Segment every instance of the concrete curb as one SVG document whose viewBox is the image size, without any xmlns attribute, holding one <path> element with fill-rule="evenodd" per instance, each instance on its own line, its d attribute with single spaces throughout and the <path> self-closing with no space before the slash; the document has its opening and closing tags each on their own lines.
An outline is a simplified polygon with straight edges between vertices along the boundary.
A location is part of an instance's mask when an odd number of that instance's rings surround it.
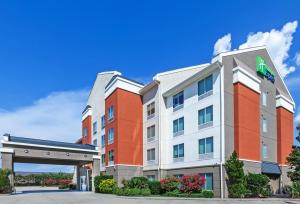
<svg viewBox="0 0 300 204">
<path fill-rule="evenodd" d="M 128 196 L 120 196 L 112 194 L 108 194 L 96 193 L 94 194 L 98 195 L 96 194 L 100 195 L 110 197 L 110 196 L 118 198 L 130 199 L 143 200 L 141 199 L 152 200 L 192 200 L 211 201 L 241 201 L 239 202 L 248 201 L 292 201 L 300 201 L 300 199 L 286 198 L 248 198 L 242 199 L 236 198 L 238 199 L 230 198 L 223 198 L 225 199 L 217 198 L 199 198 L 181 197 L 175 197 L 159 196 L 155 196 L 151 197 L 147 196 L 148 197 L 140 196 L 132 196 L 134 197 Z"/>
</svg>

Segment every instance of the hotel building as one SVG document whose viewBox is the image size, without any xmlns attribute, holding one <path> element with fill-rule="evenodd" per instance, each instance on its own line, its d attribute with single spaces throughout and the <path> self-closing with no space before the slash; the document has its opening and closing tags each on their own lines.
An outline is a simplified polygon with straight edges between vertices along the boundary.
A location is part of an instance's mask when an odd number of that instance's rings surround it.
<svg viewBox="0 0 300 204">
<path fill-rule="evenodd" d="M 244 162 L 245 172 L 263 173 L 269 176 L 274 193 L 279 193 L 283 186 L 290 182 L 287 176 L 286 158 L 290 152 L 293 144 L 293 115 L 295 105 L 293 99 L 265 47 L 257 47 L 221 53 L 213 58 L 211 63 L 178 69 L 156 74 L 151 82 L 145 85 L 124 77 L 117 71 L 99 73 L 92 89 L 85 109 L 82 115 L 82 143 L 94 144 L 101 147 L 102 160 L 100 169 L 107 174 L 113 175 L 120 185 L 122 180 L 135 176 L 142 176 L 157 180 L 170 176 L 182 177 L 182 175 L 201 174 L 206 178 L 205 189 L 214 191 L 216 196 L 227 196 L 226 175 L 224 164 L 231 154 L 236 151 L 240 160 Z"/>
</svg>

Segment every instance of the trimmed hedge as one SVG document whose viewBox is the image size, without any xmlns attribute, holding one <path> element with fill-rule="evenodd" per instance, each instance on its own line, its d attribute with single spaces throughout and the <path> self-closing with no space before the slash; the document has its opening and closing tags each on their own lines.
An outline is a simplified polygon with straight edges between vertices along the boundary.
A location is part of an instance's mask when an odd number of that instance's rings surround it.
<svg viewBox="0 0 300 204">
<path fill-rule="evenodd" d="M 160 182 L 158 181 L 148 181 L 148 185 L 151 193 L 153 195 L 158 195 L 162 193 L 161 187 L 160 186 Z"/>
<path fill-rule="evenodd" d="M 21 175 L 16 175 L 14 178 L 14 182 L 15 186 L 39 186 L 39 185 L 43 186 L 47 185 L 47 182 L 51 181 L 49 180 L 54 180 L 58 182 L 58 181 L 63 180 L 72 180 L 73 178 L 73 174 L 67 173 L 44 173 L 46 174 L 41 173 L 39 174 Z"/>
<path fill-rule="evenodd" d="M 150 196 L 151 194 L 151 192 L 149 188 L 140 189 L 136 188 L 117 188 L 114 190 L 114 194 L 118 195 L 119 196 Z"/>
<path fill-rule="evenodd" d="M 211 191 L 204 191 L 196 193 L 182 193 L 182 192 L 178 190 L 174 190 L 174 191 L 167 192 L 164 194 L 163 194 L 164 196 L 173 197 L 183 197 L 200 198 L 212 198 L 214 197 L 214 193 Z"/>
</svg>

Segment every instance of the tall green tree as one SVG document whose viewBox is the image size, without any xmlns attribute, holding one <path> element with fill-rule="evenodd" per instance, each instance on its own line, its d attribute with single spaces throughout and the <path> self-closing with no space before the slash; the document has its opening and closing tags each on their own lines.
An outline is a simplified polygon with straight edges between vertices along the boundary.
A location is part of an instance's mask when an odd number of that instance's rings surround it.
<svg viewBox="0 0 300 204">
<path fill-rule="evenodd" d="M 246 196 L 247 190 L 245 181 L 245 177 L 243 167 L 244 165 L 242 161 L 238 160 L 238 156 L 236 152 L 234 151 L 229 159 L 229 160 L 226 161 L 225 166 L 228 178 L 227 181 L 228 185 L 228 189 L 229 197 L 234 198 L 242 198 Z"/>
<path fill-rule="evenodd" d="M 292 180 L 290 181 L 296 182 L 300 182 L 300 147 L 295 145 L 294 145 L 292 149 L 292 151 L 287 158 L 287 161 L 290 167 L 291 171 L 288 172 L 288 177 Z M 298 132 L 299 130 L 299 134 L 296 138 L 297 141 L 300 142 L 300 123 L 297 127 Z"/>
</svg>

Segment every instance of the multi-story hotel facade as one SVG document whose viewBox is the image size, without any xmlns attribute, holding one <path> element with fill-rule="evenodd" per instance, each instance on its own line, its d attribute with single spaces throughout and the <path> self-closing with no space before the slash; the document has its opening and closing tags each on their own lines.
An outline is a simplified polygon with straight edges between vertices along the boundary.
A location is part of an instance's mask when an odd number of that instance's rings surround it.
<svg viewBox="0 0 300 204">
<path fill-rule="evenodd" d="M 151 82 L 145 85 L 124 77 L 118 72 L 105 72 L 98 74 L 82 116 L 82 142 L 97 145 L 101 147 L 102 160 L 100 169 L 107 174 L 113 175 L 120 185 L 122 180 L 135 176 L 145 176 L 149 178 L 158 180 L 169 176 L 181 177 L 182 175 L 201 174 L 206 178 L 205 189 L 214 191 L 216 196 L 227 196 L 226 175 L 224 164 L 231 154 L 236 151 L 240 160 L 244 162 L 245 172 L 264 173 L 270 177 L 273 191 L 277 193 L 290 182 L 287 176 L 286 158 L 290 152 L 293 144 L 293 116 L 295 104 L 283 80 L 275 66 L 265 47 L 256 47 L 247 49 L 221 53 L 213 58 L 211 63 L 178 69 L 156 74 Z"/>
</svg>

